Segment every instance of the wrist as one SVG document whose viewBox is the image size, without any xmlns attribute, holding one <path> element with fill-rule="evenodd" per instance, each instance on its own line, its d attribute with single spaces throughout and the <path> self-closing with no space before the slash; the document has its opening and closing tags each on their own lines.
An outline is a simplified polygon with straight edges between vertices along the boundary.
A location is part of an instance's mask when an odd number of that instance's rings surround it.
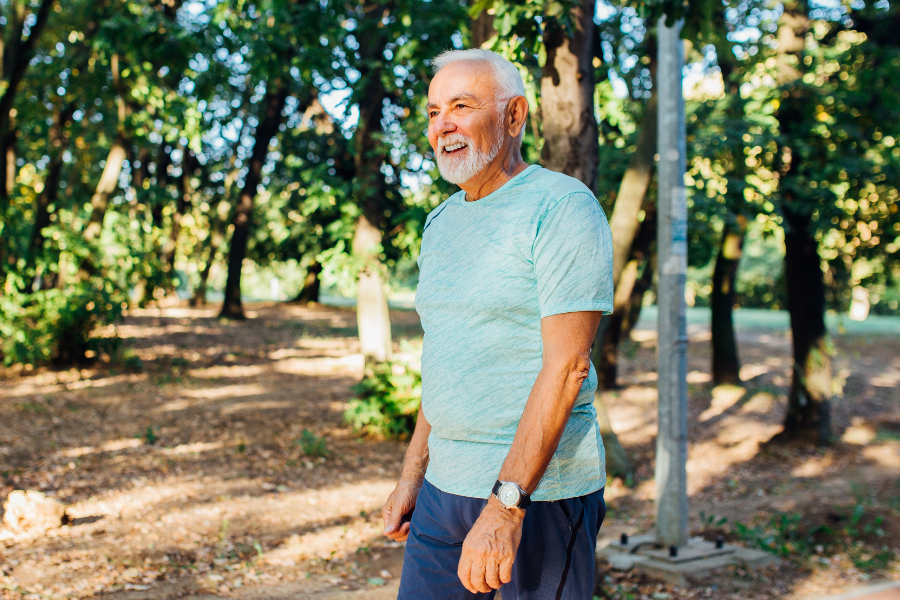
<svg viewBox="0 0 900 600">
<path fill-rule="evenodd" d="M 504 517 L 520 524 L 524 518 L 527 509 L 518 508 L 514 507 L 508 508 L 503 505 L 496 496 L 492 494 L 489 498 L 484 510 L 487 511 L 495 512 Z"/>
<path fill-rule="evenodd" d="M 421 486 L 424 481 L 424 470 L 416 470 L 404 468 L 401 472 L 399 479 L 400 482 Z"/>
</svg>

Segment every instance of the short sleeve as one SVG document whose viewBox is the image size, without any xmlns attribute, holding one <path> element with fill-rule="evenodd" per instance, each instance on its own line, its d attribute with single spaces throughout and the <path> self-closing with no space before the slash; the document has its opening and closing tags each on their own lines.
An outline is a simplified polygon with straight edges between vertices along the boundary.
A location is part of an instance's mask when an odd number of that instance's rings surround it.
<svg viewBox="0 0 900 600">
<path fill-rule="evenodd" d="M 539 225 L 533 248 L 533 255 L 540 306 L 541 318 L 561 313 L 585 311 L 600 311 L 609 315 L 613 310 L 613 283 L 612 274 L 613 248 L 610 227 L 603 211 L 596 199 L 587 192 L 577 192 L 565 196 L 554 205 Z"/>
</svg>

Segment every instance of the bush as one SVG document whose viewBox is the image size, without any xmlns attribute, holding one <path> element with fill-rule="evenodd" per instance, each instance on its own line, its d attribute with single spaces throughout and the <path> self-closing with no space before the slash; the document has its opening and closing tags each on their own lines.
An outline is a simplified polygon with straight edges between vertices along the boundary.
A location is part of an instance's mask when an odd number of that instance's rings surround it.
<svg viewBox="0 0 900 600">
<path fill-rule="evenodd" d="M 358 396 L 350 402 L 344 417 L 356 430 L 372 436 L 386 438 L 406 438 L 411 435 L 415 427 L 416 417 L 421 399 L 421 374 L 410 366 L 397 363 L 383 363 L 375 366 L 371 375 L 363 379 L 354 389 Z"/>
<path fill-rule="evenodd" d="M 882 527 L 883 517 L 867 513 L 863 504 L 858 502 L 848 514 L 842 508 L 831 519 L 829 524 L 819 523 L 797 514 L 774 513 L 766 523 L 752 527 L 736 522 L 733 531 L 736 537 L 762 550 L 800 562 L 808 561 L 815 555 L 833 556 L 844 553 L 854 567 L 864 572 L 875 573 L 886 570 L 897 558 L 897 551 L 883 543 L 886 539 Z"/>
<path fill-rule="evenodd" d="M 317 436 L 311 431 L 304 429 L 300 435 L 302 436 L 293 442 L 299 446 L 301 451 L 304 456 L 317 457 L 324 457 L 328 455 L 326 440 L 322 437 Z"/>
<path fill-rule="evenodd" d="M 107 282 L 98 277 L 59 289 L 55 288 L 28 293 L 17 291 L 18 286 L 6 285 L 7 293 L 0 297 L 0 346 L 5 364 L 37 364 L 51 362 L 63 364 L 86 363 L 103 352 L 113 354 L 118 347 L 118 337 L 109 335 L 98 335 L 100 328 L 121 318 L 124 295 Z"/>
</svg>

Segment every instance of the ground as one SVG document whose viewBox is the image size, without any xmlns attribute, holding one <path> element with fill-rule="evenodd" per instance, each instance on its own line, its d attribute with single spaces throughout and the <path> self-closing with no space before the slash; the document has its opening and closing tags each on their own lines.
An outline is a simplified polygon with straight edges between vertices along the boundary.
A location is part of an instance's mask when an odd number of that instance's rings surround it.
<svg viewBox="0 0 900 600">
<path fill-rule="evenodd" d="M 380 507 L 395 483 L 405 445 L 399 441 L 362 440 L 345 425 L 342 414 L 362 371 L 353 312 L 348 309 L 251 304 L 246 322 L 219 322 L 213 309 L 190 309 L 182 306 L 130 311 L 118 330 L 127 360 L 80 369 L 10 369 L 0 372 L 0 500 L 15 489 L 40 490 L 66 504 L 71 523 L 44 534 L 0 531 L 0 598 L 221 598 L 272 599 L 301 598 L 382 600 L 395 597 L 403 549 L 381 537 Z M 692 532 L 709 537 L 723 535 L 735 543 L 767 545 L 786 554 L 778 565 L 754 572 L 731 570 L 679 588 L 599 565 L 598 596 L 612 598 L 795 598 L 834 593 L 868 580 L 900 577 L 897 555 L 900 542 L 900 340 L 897 335 L 838 336 L 836 370 L 845 382 L 834 412 L 838 440 L 826 450 L 765 444 L 779 429 L 790 372 L 790 343 L 785 331 L 744 331 L 739 335 L 745 388 L 714 388 L 709 381 L 709 328 L 692 324 L 689 367 L 691 444 L 688 468 Z M 614 479 L 606 488 L 610 511 L 601 538 L 648 530 L 653 522 L 653 452 L 656 426 L 655 333 L 639 328 L 623 349 L 622 389 L 604 393 L 613 423 L 637 468 L 632 487 Z M 414 311 L 395 311 L 392 316 L 398 359 L 416 363 L 422 333 Z M 324 453 L 314 447 L 324 439 Z"/>
</svg>

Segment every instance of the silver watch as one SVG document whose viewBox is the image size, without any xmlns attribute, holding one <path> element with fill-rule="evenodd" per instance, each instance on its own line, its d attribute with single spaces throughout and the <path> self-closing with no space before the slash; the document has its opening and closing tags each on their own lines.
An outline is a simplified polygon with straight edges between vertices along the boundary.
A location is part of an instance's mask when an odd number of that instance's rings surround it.
<svg viewBox="0 0 900 600">
<path fill-rule="evenodd" d="M 497 498 L 501 505 L 508 509 L 517 508 L 524 509 L 531 503 L 530 496 L 517 483 L 497 480 L 493 487 L 492 492 Z"/>
</svg>

